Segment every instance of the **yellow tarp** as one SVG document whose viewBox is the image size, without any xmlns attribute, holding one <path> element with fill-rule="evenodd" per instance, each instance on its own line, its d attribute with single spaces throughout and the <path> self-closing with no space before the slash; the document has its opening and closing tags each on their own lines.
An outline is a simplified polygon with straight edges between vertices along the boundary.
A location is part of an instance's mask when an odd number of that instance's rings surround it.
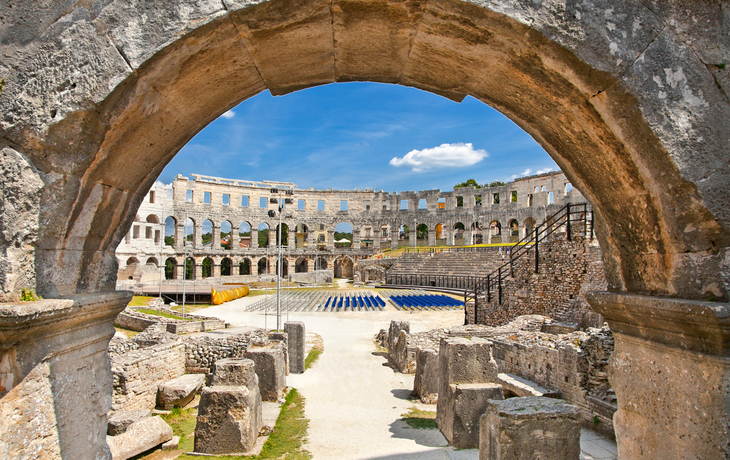
<svg viewBox="0 0 730 460">
<path fill-rule="evenodd" d="M 213 304 L 217 305 L 246 296 L 249 292 L 249 287 L 245 285 L 242 287 L 236 288 L 218 292 L 213 288 L 211 294 Z"/>
</svg>

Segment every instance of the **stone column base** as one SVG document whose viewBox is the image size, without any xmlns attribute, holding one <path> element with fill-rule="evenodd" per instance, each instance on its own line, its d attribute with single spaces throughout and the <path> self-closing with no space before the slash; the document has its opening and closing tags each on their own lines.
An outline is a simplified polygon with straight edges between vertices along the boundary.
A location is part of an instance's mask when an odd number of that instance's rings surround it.
<svg viewBox="0 0 730 460">
<path fill-rule="evenodd" d="M 0 458 L 33 458 L 95 460 L 112 458 L 106 442 L 107 422 L 106 415 L 112 404 L 112 374 L 107 350 L 109 342 L 114 334 L 113 322 L 116 316 L 131 300 L 131 292 L 122 291 L 109 293 L 80 295 L 70 299 L 54 299 L 0 305 Z"/>
<path fill-rule="evenodd" d="M 729 457 L 730 389 L 730 305 L 726 303 L 708 302 L 602 292 L 588 294 L 588 300 L 594 310 L 604 316 L 615 337 L 615 349 L 609 361 L 609 380 L 618 400 L 618 409 L 613 418 L 620 459 L 725 459 Z"/>
</svg>

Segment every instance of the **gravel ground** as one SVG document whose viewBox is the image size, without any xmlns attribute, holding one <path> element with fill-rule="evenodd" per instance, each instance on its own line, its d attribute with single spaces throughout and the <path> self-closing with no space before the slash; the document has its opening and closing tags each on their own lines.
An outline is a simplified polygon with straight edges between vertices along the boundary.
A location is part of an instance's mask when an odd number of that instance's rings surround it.
<svg viewBox="0 0 730 460">
<path fill-rule="evenodd" d="M 362 459 L 477 460 L 478 450 L 453 450 L 437 429 L 416 429 L 408 427 L 400 418 L 415 404 L 407 399 L 413 387 L 413 376 L 396 373 L 386 365 L 386 358 L 378 352 L 373 339 L 380 329 L 387 329 L 391 319 L 403 319 L 411 321 L 411 331 L 416 332 L 463 324 L 463 312 L 455 311 L 408 313 L 389 308 L 382 312 L 305 313 L 291 312 L 288 320 L 305 322 L 307 332 L 313 332 L 322 336 L 325 350 L 315 365 L 303 375 L 288 375 L 287 385 L 297 388 L 306 399 L 306 414 L 310 424 L 307 448 L 316 460 L 358 460 Z M 273 327 L 277 324 L 274 316 L 265 317 L 262 313 L 243 312 L 243 307 L 259 298 L 244 298 L 204 310 L 201 314 L 219 317 L 236 326 Z M 435 412 L 435 406 L 418 406 Z M 287 319 L 284 312 L 281 324 Z"/>
</svg>

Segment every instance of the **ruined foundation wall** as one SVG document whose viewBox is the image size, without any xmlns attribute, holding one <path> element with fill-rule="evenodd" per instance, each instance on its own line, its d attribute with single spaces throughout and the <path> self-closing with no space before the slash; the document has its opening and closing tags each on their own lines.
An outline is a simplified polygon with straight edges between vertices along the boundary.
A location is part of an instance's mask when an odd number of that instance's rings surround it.
<svg viewBox="0 0 730 460">
<path fill-rule="evenodd" d="M 540 332 L 551 324 L 541 315 L 527 315 L 515 319 L 506 325 L 498 327 L 470 325 L 410 334 L 400 330 L 399 337 L 389 355 L 400 372 L 407 373 L 417 372 L 415 355 L 418 349 L 439 349 L 440 338 L 449 337 L 476 337 L 490 339 L 493 343 L 492 353 L 500 372 L 512 374 L 532 381 L 550 390 L 557 390 L 566 401 L 579 407 L 584 424 L 589 424 L 608 435 L 613 436 L 613 414 L 616 410 L 616 397 L 608 382 L 607 373 L 608 360 L 613 350 L 614 340 L 608 328 L 597 329 L 592 328 L 585 332 L 580 331 L 558 335 Z"/>
</svg>

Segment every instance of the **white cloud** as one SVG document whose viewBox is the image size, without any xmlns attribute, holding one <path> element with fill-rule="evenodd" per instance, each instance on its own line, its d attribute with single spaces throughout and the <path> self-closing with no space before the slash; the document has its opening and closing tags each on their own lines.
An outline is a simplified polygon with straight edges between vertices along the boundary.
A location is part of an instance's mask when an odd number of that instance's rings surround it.
<svg viewBox="0 0 730 460">
<path fill-rule="evenodd" d="M 158 188 L 171 189 L 172 187 L 172 183 L 168 184 L 164 184 L 164 183 L 158 180 L 153 184 L 153 188 Z"/>
<path fill-rule="evenodd" d="M 223 118 L 228 119 L 232 119 L 235 115 L 235 111 L 231 110 L 229 110 L 227 111 L 220 116 Z"/>
<path fill-rule="evenodd" d="M 547 168 L 540 170 L 539 169 L 536 173 L 537 175 L 542 174 L 544 174 L 553 171 L 553 168 L 551 167 L 547 167 Z"/>
<path fill-rule="evenodd" d="M 511 176 L 511 180 L 513 180 L 519 177 L 522 177 L 530 175 L 532 171 L 529 167 L 525 171 L 520 174 L 515 174 Z"/>
<path fill-rule="evenodd" d="M 409 152 L 402 158 L 394 157 L 388 164 L 398 167 L 404 166 L 409 167 L 415 172 L 419 172 L 430 169 L 447 167 L 456 168 L 470 166 L 479 162 L 489 155 L 484 149 L 474 149 L 472 143 L 455 143 L 453 144 L 443 144 L 437 147 L 420 150 L 413 150 Z"/>
</svg>

